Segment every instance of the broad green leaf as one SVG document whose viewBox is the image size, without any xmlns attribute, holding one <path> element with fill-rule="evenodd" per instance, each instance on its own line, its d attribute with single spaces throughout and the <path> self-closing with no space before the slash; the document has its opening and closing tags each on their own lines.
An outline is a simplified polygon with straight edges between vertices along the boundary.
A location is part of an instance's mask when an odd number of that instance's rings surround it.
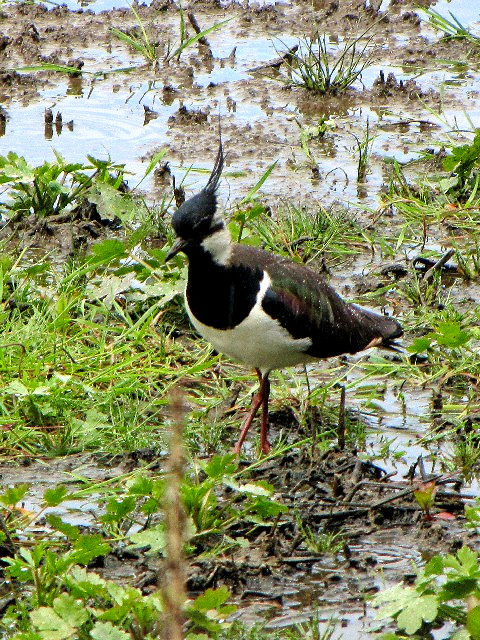
<svg viewBox="0 0 480 640">
<path fill-rule="evenodd" d="M 75 526 L 65 522 L 58 516 L 54 514 L 48 514 L 46 517 L 48 524 L 53 528 L 66 536 L 69 540 L 76 540 L 81 536 L 79 528 Z"/>
<path fill-rule="evenodd" d="M 97 621 L 94 626 L 90 632 L 89 637 L 95 640 L 131 640 L 131 635 L 122 630 L 118 628 L 113 626 L 112 622 L 103 622 Z"/>
<path fill-rule="evenodd" d="M 440 594 L 442 598 L 446 600 L 455 599 L 462 599 L 474 593 L 477 587 L 478 583 L 476 578 L 462 577 L 457 577 L 456 579 L 448 580 L 442 587 Z"/>
<path fill-rule="evenodd" d="M 38 629 L 40 635 L 43 640 L 66 640 L 77 635 L 77 627 L 71 625 L 60 617 L 51 607 L 41 607 L 29 613 L 33 625 Z"/>
<path fill-rule="evenodd" d="M 136 215 L 139 205 L 133 201 L 130 195 L 123 193 L 110 184 L 102 182 L 98 182 L 88 191 L 88 200 L 97 206 L 97 209 L 101 217 L 105 219 L 113 219 L 117 217 L 123 222 L 133 220 Z"/>
<path fill-rule="evenodd" d="M 480 640 L 480 606 L 477 606 L 467 612 L 467 616 L 466 627 L 469 632 L 474 640 Z"/>
<path fill-rule="evenodd" d="M 84 605 L 75 600 L 72 596 L 64 593 L 53 600 L 53 608 L 56 614 L 60 616 L 64 622 L 68 623 L 71 627 L 79 627 L 87 621 L 89 617 L 89 614 Z"/>
<path fill-rule="evenodd" d="M 149 553 L 153 554 L 156 553 L 163 553 L 165 546 L 165 529 L 163 523 L 154 527 L 151 527 L 142 531 L 134 533 L 129 536 L 129 540 L 133 543 L 132 548 L 143 547 L 149 546 L 150 548 Z"/>
<path fill-rule="evenodd" d="M 101 517 L 100 520 L 105 523 L 118 522 L 134 511 L 136 504 L 135 498 L 132 496 L 127 496 L 127 497 L 119 501 L 112 497 L 108 502 L 106 508 L 106 514 Z"/>
<path fill-rule="evenodd" d="M 191 606 L 194 610 L 206 612 L 217 608 L 224 604 L 226 600 L 231 596 L 229 590 L 225 585 L 217 589 L 209 589 L 195 599 Z"/>
<path fill-rule="evenodd" d="M 29 489 L 30 485 L 25 483 L 23 483 L 13 487 L 8 488 L 3 494 L 0 494 L 0 502 L 7 506 L 14 506 L 21 501 Z"/>
<path fill-rule="evenodd" d="M 248 512 L 253 512 L 257 514 L 263 518 L 273 518 L 283 513 L 287 513 L 289 509 L 287 506 L 280 503 L 267 497 L 259 496 L 251 505 L 246 508 Z"/>
<path fill-rule="evenodd" d="M 120 240 L 114 239 L 108 239 L 92 246 L 92 251 L 93 255 L 92 260 L 95 263 L 107 263 L 115 259 L 118 260 L 127 257 L 127 252 L 124 245 Z"/>
<path fill-rule="evenodd" d="M 431 558 L 424 568 L 424 572 L 425 576 L 437 575 L 441 575 L 444 569 L 444 565 L 442 557 L 437 555 Z"/>
<path fill-rule="evenodd" d="M 431 347 L 432 341 L 432 337 L 428 336 L 424 336 L 415 339 L 412 344 L 407 347 L 407 351 L 411 353 L 422 353 L 426 351 Z"/>
<path fill-rule="evenodd" d="M 422 626 L 423 622 L 432 622 L 437 616 L 439 604 L 437 597 L 434 595 L 427 595 L 423 596 L 419 596 L 407 604 L 398 615 L 396 620 L 399 627 L 404 630 L 410 635 L 416 632 Z"/>
<path fill-rule="evenodd" d="M 438 344 L 451 348 L 456 348 L 465 344 L 470 340 L 470 333 L 462 330 L 459 323 L 446 321 L 438 325 L 435 337 Z"/>
<path fill-rule="evenodd" d="M 216 479 L 221 478 L 225 475 L 231 475 L 236 472 L 238 467 L 235 454 L 226 454 L 224 455 L 214 455 L 206 464 L 202 464 L 202 468 L 209 478 Z"/>
<path fill-rule="evenodd" d="M 68 495 L 68 488 L 64 485 L 58 485 L 53 489 L 49 489 L 44 492 L 43 499 L 46 505 L 50 507 L 53 507 L 58 505 L 66 499 Z"/>
<path fill-rule="evenodd" d="M 18 379 L 14 379 L 4 388 L 4 392 L 19 396 L 20 397 L 24 397 L 30 395 L 29 389 Z"/>
<path fill-rule="evenodd" d="M 72 550 L 69 555 L 73 564 L 87 564 L 96 557 L 108 554 L 110 551 L 110 545 L 106 543 L 100 534 L 96 534 L 94 535 L 81 535 L 75 542 Z"/>
</svg>

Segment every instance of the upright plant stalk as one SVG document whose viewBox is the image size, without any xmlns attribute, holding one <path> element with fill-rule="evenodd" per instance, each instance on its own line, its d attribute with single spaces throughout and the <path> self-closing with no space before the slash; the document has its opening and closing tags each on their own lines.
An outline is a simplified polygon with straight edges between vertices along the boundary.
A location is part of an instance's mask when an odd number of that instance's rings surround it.
<svg viewBox="0 0 480 640">
<path fill-rule="evenodd" d="M 171 394 L 170 404 L 172 412 L 172 422 L 170 438 L 170 452 L 166 488 L 164 502 L 166 533 L 166 547 L 165 580 L 163 588 L 163 595 L 166 613 L 165 640 L 183 640 L 183 628 L 184 618 L 183 609 L 186 598 L 185 585 L 185 569 L 183 553 L 184 533 L 186 521 L 185 514 L 181 498 L 181 486 L 183 478 L 184 464 L 183 432 L 185 412 L 183 406 L 183 396 L 180 391 L 174 389 Z"/>
</svg>

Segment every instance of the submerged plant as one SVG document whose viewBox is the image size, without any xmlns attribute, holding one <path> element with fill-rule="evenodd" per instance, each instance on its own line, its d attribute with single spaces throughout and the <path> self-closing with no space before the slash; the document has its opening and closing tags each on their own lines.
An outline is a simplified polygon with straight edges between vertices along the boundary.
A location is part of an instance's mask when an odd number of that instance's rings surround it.
<svg viewBox="0 0 480 640">
<path fill-rule="evenodd" d="M 148 61 L 155 65 L 157 61 L 157 44 L 151 42 L 144 25 L 137 11 L 133 5 L 129 5 L 131 10 L 134 15 L 141 33 L 141 37 L 128 34 L 118 29 L 112 27 L 110 30 L 112 34 L 130 46 L 144 57 Z"/>
<path fill-rule="evenodd" d="M 355 135 L 354 135 L 358 150 L 357 173 L 357 182 L 364 182 L 366 177 L 368 168 L 368 162 L 370 158 L 373 143 L 375 136 L 370 134 L 369 120 L 367 119 L 366 125 L 363 137 L 360 139 Z"/>
<path fill-rule="evenodd" d="M 290 83 L 321 94 L 329 93 L 334 94 L 342 93 L 352 85 L 361 75 L 364 69 L 371 64 L 371 56 L 365 55 L 371 39 L 362 44 L 364 33 L 352 41 L 347 41 L 333 53 L 329 49 L 329 42 L 326 34 L 317 34 L 312 38 L 304 38 L 300 43 L 298 50 L 285 63 L 290 73 Z"/>
<path fill-rule="evenodd" d="M 474 35 L 459 21 L 451 11 L 449 11 L 451 19 L 446 18 L 435 10 L 430 8 L 426 9 L 422 8 L 422 10 L 428 17 L 429 24 L 434 28 L 444 33 L 445 36 L 449 39 L 466 40 L 470 43 L 480 46 L 480 37 Z"/>
</svg>

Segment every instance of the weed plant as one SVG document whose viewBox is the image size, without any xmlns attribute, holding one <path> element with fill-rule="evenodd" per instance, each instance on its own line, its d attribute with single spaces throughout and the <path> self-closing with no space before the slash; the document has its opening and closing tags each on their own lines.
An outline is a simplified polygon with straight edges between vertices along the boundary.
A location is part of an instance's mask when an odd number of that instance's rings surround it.
<svg viewBox="0 0 480 640">
<path fill-rule="evenodd" d="M 343 93 L 356 82 L 363 72 L 371 63 L 371 58 L 366 54 L 371 41 L 362 44 L 365 33 L 354 40 L 345 42 L 342 48 L 338 47 L 332 54 L 327 35 L 318 33 L 312 38 L 305 38 L 300 41 L 298 50 L 285 63 L 289 73 L 289 83 L 320 94 L 330 93 L 334 95 Z"/>
<path fill-rule="evenodd" d="M 33 167 L 22 157 L 10 151 L 6 156 L 0 156 L 0 182 L 5 190 L 8 190 L 9 198 L 0 203 L 0 215 L 12 221 L 18 221 L 32 213 L 41 218 L 55 216 L 80 206 L 93 186 L 107 185 L 118 191 L 124 179 L 124 166 L 108 161 L 102 161 L 88 155 L 89 164 L 69 163 L 59 153 L 54 151 L 56 162 L 46 162 L 38 167 Z"/>
<path fill-rule="evenodd" d="M 480 623 L 480 607 L 477 603 L 480 583 L 480 566 L 477 553 L 464 546 L 455 554 L 433 556 L 422 569 L 415 567 L 416 579 L 413 586 L 398 585 L 381 591 L 373 600 L 374 606 L 379 608 L 377 618 L 393 620 L 397 630 L 396 635 L 387 637 L 409 637 L 418 638 L 423 637 L 440 628 L 450 631 L 448 637 L 474 640 L 477 636 Z"/>
</svg>

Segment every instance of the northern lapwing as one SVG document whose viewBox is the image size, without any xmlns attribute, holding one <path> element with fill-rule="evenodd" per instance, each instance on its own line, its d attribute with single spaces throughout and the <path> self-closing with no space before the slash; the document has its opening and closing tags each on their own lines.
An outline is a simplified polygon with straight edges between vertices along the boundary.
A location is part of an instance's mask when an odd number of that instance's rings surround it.
<svg viewBox="0 0 480 640">
<path fill-rule="evenodd" d="M 352 354 L 371 347 L 389 347 L 404 331 L 395 319 L 381 315 L 346 302 L 312 269 L 261 249 L 232 242 L 225 220 L 217 210 L 217 190 L 224 163 L 223 149 L 221 141 L 215 164 L 206 186 L 198 193 L 183 203 L 173 214 L 172 224 L 178 238 L 167 255 L 166 261 L 182 251 L 188 258 L 188 277 L 185 292 L 186 309 L 193 327 L 219 351 L 255 369 L 260 383 L 258 392 L 253 396 L 251 409 L 244 422 L 234 450 L 238 455 L 259 407 L 263 407 L 260 436 L 262 453 L 269 453 L 268 430 L 268 404 L 270 388 L 269 375 L 272 370 L 348 353 Z"/>
</svg>

